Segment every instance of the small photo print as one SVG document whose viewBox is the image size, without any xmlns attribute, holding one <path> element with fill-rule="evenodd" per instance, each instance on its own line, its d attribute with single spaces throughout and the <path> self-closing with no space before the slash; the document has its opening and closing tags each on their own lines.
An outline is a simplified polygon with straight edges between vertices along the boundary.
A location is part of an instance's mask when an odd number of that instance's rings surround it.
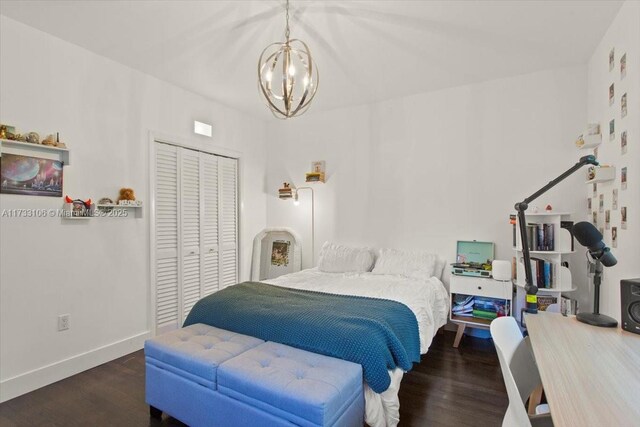
<svg viewBox="0 0 640 427">
<path fill-rule="evenodd" d="M 612 48 L 609 53 L 609 71 L 611 71 L 614 69 L 615 65 L 615 48 Z"/>
<path fill-rule="evenodd" d="M 614 84 L 612 83 L 609 88 L 609 104 L 610 106 L 614 104 L 615 98 L 615 93 Z"/>
<path fill-rule="evenodd" d="M 592 214 L 592 223 L 595 225 L 593 226 L 597 226 L 597 211 L 593 211 Z"/>
<path fill-rule="evenodd" d="M 624 206 L 622 207 L 621 208 L 621 228 L 623 229 L 627 229 L 627 208 L 628 207 Z"/>
<path fill-rule="evenodd" d="M 627 167 L 623 167 L 621 170 L 621 188 L 622 190 L 626 190 L 627 188 Z"/>
<path fill-rule="evenodd" d="M 626 76 L 626 53 L 621 57 L 620 62 L 620 75 L 621 79 L 624 79 Z"/>
<path fill-rule="evenodd" d="M 587 201 L 588 210 L 591 211 L 592 209 L 592 198 L 588 198 Z"/>
<path fill-rule="evenodd" d="M 605 227 L 606 229 L 610 229 L 611 218 L 610 214 L 610 210 L 606 210 L 605 215 Z"/>
<path fill-rule="evenodd" d="M 610 141 L 614 140 L 615 138 L 615 119 L 612 119 L 609 123 L 609 137 Z"/>
<path fill-rule="evenodd" d="M 623 131 L 621 135 L 621 154 L 626 154 L 627 152 L 627 131 Z"/>
<path fill-rule="evenodd" d="M 611 231 L 612 235 L 612 246 L 613 248 L 617 248 L 617 242 L 618 238 L 617 233 L 617 227 L 612 227 Z"/>
<path fill-rule="evenodd" d="M 600 213 L 603 213 L 604 211 L 604 194 L 600 194 L 599 197 L 599 209 L 598 209 Z"/>
<path fill-rule="evenodd" d="M 613 189 L 612 194 L 612 208 L 613 210 L 617 210 L 618 208 L 618 189 Z"/>
<path fill-rule="evenodd" d="M 289 262 L 289 251 L 291 243 L 290 241 L 277 240 L 272 243 L 271 265 L 276 266 L 284 267 L 288 266 Z"/>
<path fill-rule="evenodd" d="M 627 114 L 627 93 L 626 93 L 622 95 L 621 100 L 621 117 L 623 117 L 624 118 Z"/>
<path fill-rule="evenodd" d="M 597 183 L 593 183 L 592 186 L 593 186 L 592 191 L 593 189 L 593 196 L 595 197 L 597 194 Z"/>
</svg>

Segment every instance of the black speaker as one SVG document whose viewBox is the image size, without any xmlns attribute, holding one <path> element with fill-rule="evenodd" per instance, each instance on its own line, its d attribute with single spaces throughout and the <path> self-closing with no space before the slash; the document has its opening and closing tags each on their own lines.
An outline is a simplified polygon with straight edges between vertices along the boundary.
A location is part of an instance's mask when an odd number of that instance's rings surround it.
<svg viewBox="0 0 640 427">
<path fill-rule="evenodd" d="M 621 280 L 621 325 L 622 329 L 632 332 L 640 334 L 640 278 L 634 279 Z"/>
</svg>

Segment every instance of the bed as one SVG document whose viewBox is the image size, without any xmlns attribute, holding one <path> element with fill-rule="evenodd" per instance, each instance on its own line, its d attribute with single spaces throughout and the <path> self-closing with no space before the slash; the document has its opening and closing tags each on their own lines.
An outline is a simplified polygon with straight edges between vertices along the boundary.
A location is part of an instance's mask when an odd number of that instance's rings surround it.
<svg viewBox="0 0 640 427">
<path fill-rule="evenodd" d="M 317 267 L 261 281 L 276 288 L 318 293 L 347 296 L 352 299 L 361 297 L 387 300 L 387 305 L 401 303 L 405 311 L 413 313 L 418 331 L 413 340 L 419 339 L 419 354 L 426 353 L 437 330 L 447 322 L 449 298 L 440 278 L 445 262 L 435 255 L 422 252 L 410 252 L 387 249 L 373 250 L 366 248 L 353 248 L 326 242 L 321 251 Z M 386 379 L 387 367 L 377 370 L 389 384 L 388 388 L 382 389 L 365 383 L 365 422 L 372 427 L 396 426 L 399 421 L 399 405 L 398 392 L 404 372 L 400 367 L 388 370 L 389 380 Z M 255 299 L 256 294 L 247 294 L 253 302 L 238 302 L 238 297 L 221 303 L 217 295 L 206 297 L 197 304 L 185 323 L 202 322 L 202 312 L 211 317 L 217 311 L 224 324 L 213 324 L 221 320 L 215 320 L 208 324 L 229 329 L 240 325 L 244 320 L 234 320 L 229 318 L 243 319 L 253 315 L 255 311 L 265 310 L 261 303 L 267 300 Z M 285 307 L 278 306 L 275 310 L 272 306 L 264 321 L 275 315 L 288 315 Z M 229 305 L 240 305 L 240 311 L 221 314 L 219 309 L 227 309 Z M 218 304 L 218 309 L 207 308 L 205 299 Z M 246 283 L 231 288 L 256 287 L 257 283 Z M 259 336 L 245 331 L 235 330 L 253 336 Z M 302 307 L 304 317 L 306 311 L 307 305 Z M 197 317 L 193 311 L 199 311 L 201 315 Z"/>
</svg>

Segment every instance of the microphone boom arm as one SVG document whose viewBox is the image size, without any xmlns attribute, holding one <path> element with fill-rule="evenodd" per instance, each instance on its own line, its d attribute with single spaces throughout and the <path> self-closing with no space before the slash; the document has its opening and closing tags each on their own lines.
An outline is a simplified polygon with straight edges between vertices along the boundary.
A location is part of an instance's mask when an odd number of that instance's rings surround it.
<svg viewBox="0 0 640 427">
<path fill-rule="evenodd" d="M 582 156 L 577 163 L 559 176 L 521 202 L 515 204 L 515 208 L 517 212 L 522 249 L 524 261 L 525 275 L 526 307 L 526 312 L 535 314 L 537 311 L 537 297 L 538 287 L 534 284 L 532 276 L 531 261 L 527 236 L 525 213 L 530 203 L 587 164 L 598 166 L 599 164 L 593 155 Z"/>
</svg>

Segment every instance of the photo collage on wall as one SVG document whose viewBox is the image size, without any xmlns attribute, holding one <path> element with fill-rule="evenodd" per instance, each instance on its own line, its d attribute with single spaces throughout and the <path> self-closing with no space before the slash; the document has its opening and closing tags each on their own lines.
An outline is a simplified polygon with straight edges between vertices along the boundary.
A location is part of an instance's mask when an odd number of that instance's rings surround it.
<svg viewBox="0 0 640 427">
<path fill-rule="evenodd" d="M 628 230 L 628 208 L 626 202 L 627 193 L 629 184 L 633 182 L 629 178 L 631 171 L 626 163 L 630 144 L 634 145 L 628 130 L 630 119 L 637 112 L 628 110 L 632 104 L 628 94 L 627 67 L 627 53 L 623 52 L 621 56 L 617 58 L 615 48 L 611 48 L 608 55 L 608 62 L 609 78 L 605 86 L 608 108 L 608 113 L 604 123 L 608 123 L 609 144 L 615 143 L 615 150 L 611 156 L 612 151 L 604 145 L 603 159 L 598 159 L 617 167 L 620 175 L 614 181 L 610 181 L 612 185 L 598 185 L 594 182 L 591 193 L 587 200 L 587 206 L 593 223 L 613 248 L 617 248 L 621 237 L 619 230 Z M 598 149 L 597 146 L 594 150 L 594 155 L 598 157 Z M 617 155 L 617 140 L 619 144 L 619 155 Z"/>
</svg>

